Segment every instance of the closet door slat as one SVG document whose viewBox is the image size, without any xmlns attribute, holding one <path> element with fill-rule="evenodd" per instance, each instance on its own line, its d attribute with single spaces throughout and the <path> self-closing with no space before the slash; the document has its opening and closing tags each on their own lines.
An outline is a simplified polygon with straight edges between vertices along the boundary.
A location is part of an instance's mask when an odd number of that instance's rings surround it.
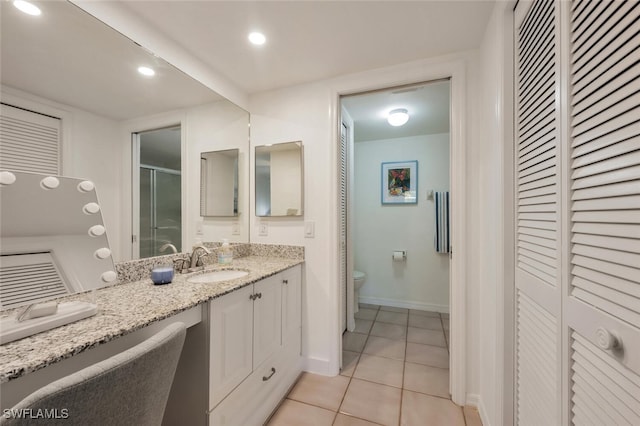
<svg viewBox="0 0 640 426">
<path fill-rule="evenodd" d="M 28 111 L 8 105 L 2 103 L 0 111 L 0 169 L 32 172 L 56 175 L 60 174 L 60 157 L 61 123 L 59 119 Z"/>
</svg>

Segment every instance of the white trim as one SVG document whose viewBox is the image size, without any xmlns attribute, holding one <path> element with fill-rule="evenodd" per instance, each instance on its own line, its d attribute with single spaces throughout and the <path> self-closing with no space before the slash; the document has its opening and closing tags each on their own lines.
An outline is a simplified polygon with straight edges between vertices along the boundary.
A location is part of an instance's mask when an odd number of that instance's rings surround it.
<svg viewBox="0 0 640 426">
<path fill-rule="evenodd" d="M 460 405 L 464 403 L 466 395 L 466 376 L 467 372 L 466 359 L 466 240 L 466 131 L 469 124 L 466 120 L 466 62 L 467 54 L 457 54 L 438 58 L 418 61 L 386 68 L 345 76 L 335 80 L 330 88 L 332 133 L 331 158 L 338 158 L 340 131 L 340 96 L 371 90 L 446 78 L 451 78 L 451 146 L 452 242 L 454 253 L 451 263 L 450 294 L 451 317 L 450 388 L 453 402 Z M 334 311 L 329 321 L 333 322 L 330 326 L 334 331 L 330 350 L 333 355 L 331 362 L 334 371 L 338 372 L 338 366 L 341 334 L 338 309 L 340 293 L 339 284 L 339 262 L 332 262 L 330 274 L 334 277 L 335 285 L 331 286 L 330 300 L 333 300 Z M 330 227 L 330 248 L 339 255 L 339 231 L 337 197 L 338 161 L 332 161 L 332 174 L 336 180 L 332 186 L 333 212 Z"/>
<path fill-rule="evenodd" d="M 477 409 L 483 426 L 491 426 L 491 422 L 489 420 L 484 403 L 480 395 L 476 394 L 467 394 L 466 401 L 466 405 L 474 407 Z M 505 425 L 510 425 L 515 423 L 501 423 Z"/>
<path fill-rule="evenodd" d="M 359 302 L 361 303 L 402 308 L 421 310 L 433 312 L 445 313 L 449 313 L 450 309 L 449 305 L 434 304 L 411 301 L 393 299 L 379 298 L 375 297 L 359 296 Z"/>
<path fill-rule="evenodd" d="M 333 362 L 329 360 L 310 357 L 303 357 L 303 371 L 326 376 L 334 376 Z"/>
<path fill-rule="evenodd" d="M 497 314 L 497 329 L 495 369 L 497 376 L 495 410 L 498 424 L 508 425 L 515 424 L 515 395 L 514 391 L 515 379 L 515 274 L 515 191 L 514 148 L 513 144 L 514 132 L 514 11 L 516 0 L 509 0 L 500 4 L 498 19 L 499 31 L 499 39 L 503 41 L 502 50 L 502 63 L 500 69 L 500 78 L 498 100 L 498 113 L 502 143 L 501 155 L 502 169 L 502 205 L 500 210 L 502 215 L 501 241 L 498 259 L 498 280 L 496 288 Z M 486 412 L 481 417 L 483 424 L 488 424 Z"/>
</svg>

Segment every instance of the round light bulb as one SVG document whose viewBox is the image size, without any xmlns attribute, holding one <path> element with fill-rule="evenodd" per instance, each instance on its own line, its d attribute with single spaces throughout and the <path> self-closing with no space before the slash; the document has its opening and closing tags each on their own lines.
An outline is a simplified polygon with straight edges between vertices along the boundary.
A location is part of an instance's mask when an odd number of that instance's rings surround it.
<svg viewBox="0 0 640 426">
<path fill-rule="evenodd" d="M 252 44 L 257 45 L 261 45 L 265 44 L 266 40 L 266 39 L 265 35 L 259 32 L 253 32 L 248 35 L 249 40 Z"/>
<path fill-rule="evenodd" d="M 401 126 L 407 123 L 409 119 L 409 115 L 407 109 L 396 109 L 389 112 L 387 119 L 388 123 L 392 126 Z"/>
<path fill-rule="evenodd" d="M 59 179 L 53 176 L 48 176 L 50 177 L 43 178 L 40 183 L 42 188 L 47 190 L 54 189 L 58 187 L 60 183 Z"/>
<path fill-rule="evenodd" d="M 41 15 L 41 9 L 35 5 L 29 2 L 22 0 L 14 0 L 13 5 L 18 9 L 24 13 L 34 16 L 38 16 Z"/>
<path fill-rule="evenodd" d="M 149 77 L 151 77 L 155 75 L 155 71 L 152 68 L 144 66 L 140 66 L 139 68 L 138 66 L 138 72 L 143 75 Z"/>
<path fill-rule="evenodd" d="M 86 193 L 94 190 L 95 186 L 91 181 L 86 180 L 79 183 L 77 186 L 78 191 L 82 193 Z"/>
<path fill-rule="evenodd" d="M 16 180 L 16 177 L 14 173 L 7 171 L 3 171 L 1 172 L 0 173 L 0 185 L 9 185 L 13 184 Z"/>
<path fill-rule="evenodd" d="M 98 213 L 100 211 L 100 207 L 97 203 L 91 202 L 92 203 L 87 203 L 83 208 L 84 213 L 89 215 Z"/>
<path fill-rule="evenodd" d="M 91 227 L 88 232 L 90 236 L 95 237 L 97 237 L 102 235 L 105 233 L 105 229 L 104 226 L 100 225 L 95 225 Z"/>
</svg>

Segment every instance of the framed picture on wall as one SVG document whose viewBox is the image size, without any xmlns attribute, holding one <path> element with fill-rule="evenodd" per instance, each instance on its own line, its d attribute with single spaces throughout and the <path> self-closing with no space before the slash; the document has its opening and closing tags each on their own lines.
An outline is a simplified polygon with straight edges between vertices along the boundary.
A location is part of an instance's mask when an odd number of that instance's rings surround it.
<svg viewBox="0 0 640 426">
<path fill-rule="evenodd" d="M 417 203 L 418 165 L 418 161 L 405 161 L 403 162 L 383 162 L 381 166 L 381 200 L 382 204 L 413 204 Z"/>
</svg>

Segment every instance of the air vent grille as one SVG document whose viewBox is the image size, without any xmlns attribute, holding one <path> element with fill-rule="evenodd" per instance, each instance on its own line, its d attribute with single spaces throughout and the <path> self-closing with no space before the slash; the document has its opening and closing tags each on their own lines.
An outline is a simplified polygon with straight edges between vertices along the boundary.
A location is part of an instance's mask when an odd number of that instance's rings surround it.
<svg viewBox="0 0 640 426">
<path fill-rule="evenodd" d="M 58 269 L 51 253 L 37 253 L 2 255 L 0 266 L 0 309 L 10 309 L 62 296 L 69 294 L 68 288 L 62 275 Z"/>
</svg>

